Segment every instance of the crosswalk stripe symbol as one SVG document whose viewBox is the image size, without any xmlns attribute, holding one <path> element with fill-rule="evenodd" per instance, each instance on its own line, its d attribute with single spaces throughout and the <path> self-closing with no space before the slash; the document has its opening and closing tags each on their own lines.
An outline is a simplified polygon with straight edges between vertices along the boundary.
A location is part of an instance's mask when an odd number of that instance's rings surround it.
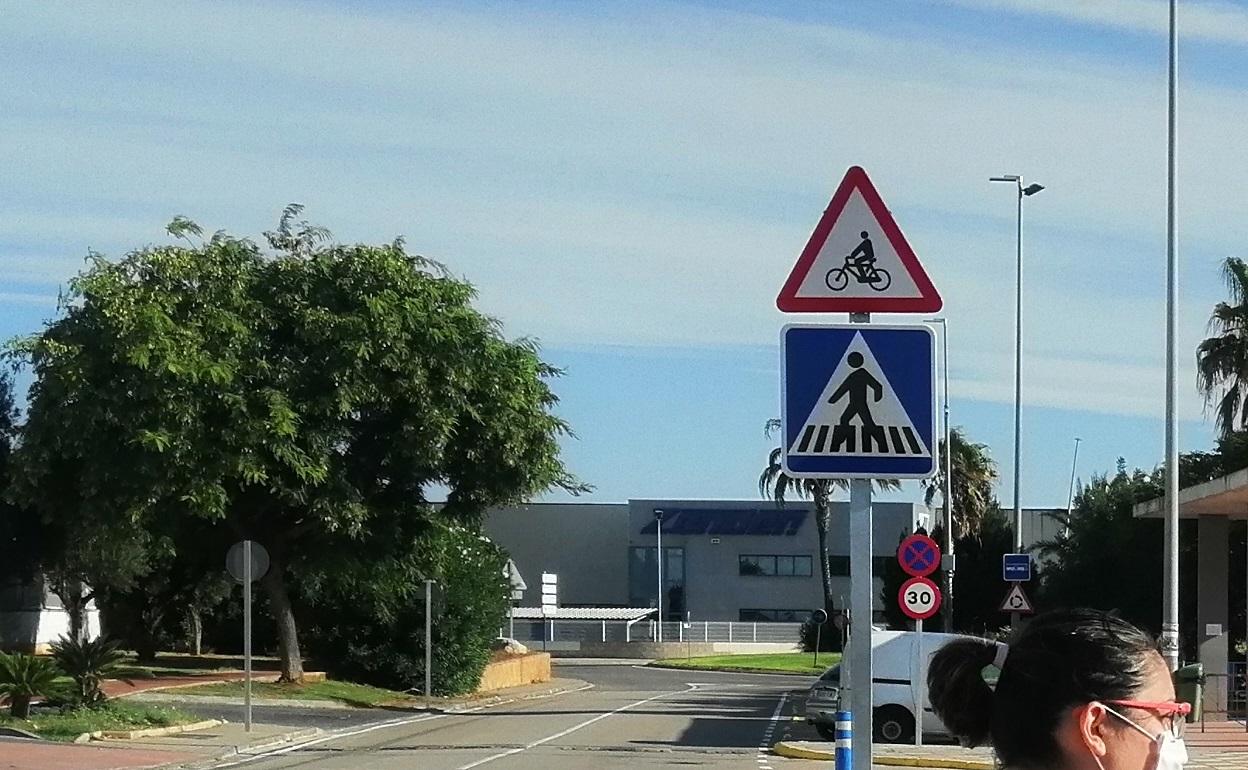
<svg viewBox="0 0 1248 770">
<path fill-rule="evenodd" d="M 861 333 L 856 333 L 788 451 L 790 456 L 931 458 L 931 449 L 924 442 Z"/>
</svg>

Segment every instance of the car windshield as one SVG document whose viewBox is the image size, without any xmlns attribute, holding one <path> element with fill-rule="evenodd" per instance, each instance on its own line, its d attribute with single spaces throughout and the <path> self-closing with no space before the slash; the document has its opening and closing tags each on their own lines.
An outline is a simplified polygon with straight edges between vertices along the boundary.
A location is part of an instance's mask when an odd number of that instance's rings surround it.
<svg viewBox="0 0 1248 770">
<path fill-rule="evenodd" d="M 830 668 L 820 676 L 820 682 L 829 682 L 839 684 L 841 673 L 841 667 L 839 664 Z"/>
</svg>

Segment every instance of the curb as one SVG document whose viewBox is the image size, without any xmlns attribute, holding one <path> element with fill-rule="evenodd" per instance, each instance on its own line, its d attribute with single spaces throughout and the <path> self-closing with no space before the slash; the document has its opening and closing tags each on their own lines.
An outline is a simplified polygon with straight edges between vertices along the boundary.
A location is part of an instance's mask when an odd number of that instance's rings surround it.
<svg viewBox="0 0 1248 770">
<path fill-rule="evenodd" d="M 594 686 L 580 680 L 565 680 L 571 682 L 565 686 L 556 686 L 522 695 L 505 695 L 489 696 L 476 699 L 455 701 L 444 704 L 432 704 L 410 708 L 387 707 L 392 711 L 410 711 L 416 713 L 435 713 L 456 714 L 468 711 L 534 699 L 556 696 L 588 689 Z"/>
<path fill-rule="evenodd" d="M 263 756 L 263 752 L 286 745 L 302 743 L 323 735 L 326 731 L 319 728 L 304 728 L 275 736 L 269 739 L 245 745 L 226 746 L 214 756 L 198 760 L 177 762 L 161 766 L 166 770 L 209 770 L 225 760 L 238 757 L 247 757 L 254 755 Z"/>
<path fill-rule="evenodd" d="M 818 677 L 823 671 L 798 672 L 794 671 L 779 671 L 772 669 L 734 667 L 726 668 L 690 667 L 685 666 L 650 663 L 642 667 L 648 668 L 696 673 L 702 672 L 737 673 L 794 677 Z"/>
<path fill-rule="evenodd" d="M 872 765 L 885 766 L 926 768 L 937 768 L 953 770 L 994 770 L 994 763 L 980 760 L 968 760 L 945 758 L 896 755 L 874 755 L 872 759 Z M 834 751 L 808 748 L 782 741 L 773 746 L 772 751 L 777 755 L 788 758 L 824 761 L 835 761 Z"/>
<path fill-rule="evenodd" d="M 93 737 L 98 735 L 105 739 L 112 739 L 131 740 L 150 737 L 162 737 L 197 730 L 208 729 L 223 724 L 223 720 L 211 719 L 188 724 L 156 728 L 150 728 L 126 731 L 104 731 L 89 734 Z"/>
</svg>

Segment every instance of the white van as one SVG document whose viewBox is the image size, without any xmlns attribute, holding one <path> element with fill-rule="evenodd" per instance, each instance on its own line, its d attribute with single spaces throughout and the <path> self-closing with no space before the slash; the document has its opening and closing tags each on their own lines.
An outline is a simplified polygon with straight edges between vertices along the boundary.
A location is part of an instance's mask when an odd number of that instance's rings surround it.
<svg viewBox="0 0 1248 770">
<path fill-rule="evenodd" d="M 929 664 L 932 655 L 945 644 L 964 636 L 952 634 L 885 630 L 874 629 L 872 635 L 872 663 L 873 739 L 881 743 L 913 743 L 915 739 L 916 709 L 922 697 L 924 737 L 949 738 L 947 730 L 932 710 L 925 682 L 921 680 L 916 654 L 921 635 L 923 652 Z M 834 737 L 835 712 L 841 709 L 842 663 L 826 670 L 809 690 L 805 712 L 806 720 L 828 741 Z M 850 657 L 848 646 L 844 658 Z"/>
</svg>

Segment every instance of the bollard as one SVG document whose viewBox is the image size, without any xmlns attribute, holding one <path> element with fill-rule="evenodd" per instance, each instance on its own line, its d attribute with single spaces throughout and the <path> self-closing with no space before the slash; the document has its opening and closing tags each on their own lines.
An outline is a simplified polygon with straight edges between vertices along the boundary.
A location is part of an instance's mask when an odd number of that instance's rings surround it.
<svg viewBox="0 0 1248 770">
<path fill-rule="evenodd" d="M 852 713 L 848 711 L 837 711 L 835 717 L 835 770 L 851 770 L 852 762 Z"/>
</svg>

